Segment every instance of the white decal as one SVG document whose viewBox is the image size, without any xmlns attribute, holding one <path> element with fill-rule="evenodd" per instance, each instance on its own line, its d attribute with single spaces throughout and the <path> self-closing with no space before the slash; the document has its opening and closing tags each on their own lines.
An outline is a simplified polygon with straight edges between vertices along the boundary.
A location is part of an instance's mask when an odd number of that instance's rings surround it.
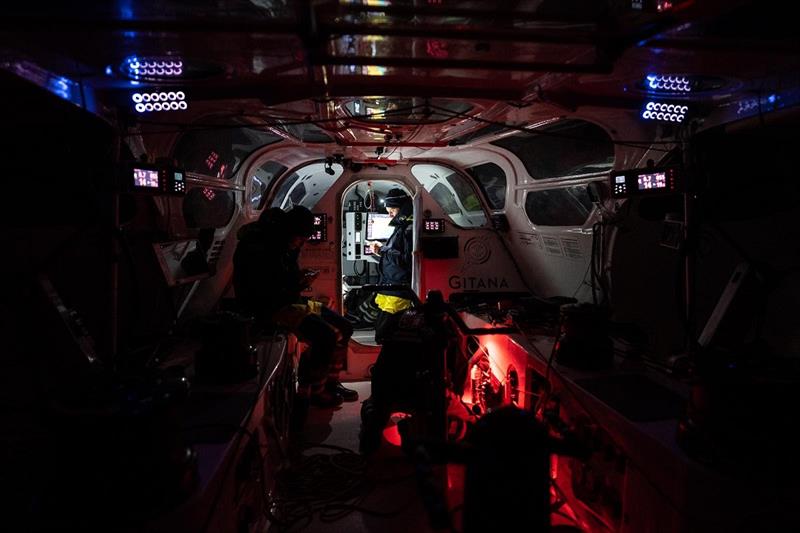
<svg viewBox="0 0 800 533">
<path fill-rule="evenodd" d="M 503 277 L 493 277 L 487 278 L 459 276 L 451 276 L 449 279 L 449 285 L 451 289 L 475 290 L 478 289 L 493 289 L 508 288 L 509 286 L 507 280 Z"/>
<path fill-rule="evenodd" d="M 569 258 L 576 259 L 581 259 L 583 255 L 578 240 L 574 238 L 567 238 L 561 237 L 561 245 L 563 249 L 564 255 Z"/>
<path fill-rule="evenodd" d="M 552 255 L 563 256 L 564 254 L 562 250 L 560 241 L 557 237 L 549 236 L 542 236 L 544 246 L 546 253 Z"/>
</svg>

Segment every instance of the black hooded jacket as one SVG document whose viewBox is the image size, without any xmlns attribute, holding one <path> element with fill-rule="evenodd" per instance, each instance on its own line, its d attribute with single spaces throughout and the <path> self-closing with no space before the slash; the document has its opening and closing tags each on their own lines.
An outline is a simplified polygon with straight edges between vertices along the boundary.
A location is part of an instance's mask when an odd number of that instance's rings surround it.
<svg viewBox="0 0 800 533">
<path fill-rule="evenodd" d="M 410 286 L 412 271 L 413 229 L 413 204 L 409 201 L 402 205 L 398 214 L 391 220 L 390 225 L 394 226 L 394 231 L 384 246 L 381 247 L 379 268 L 380 276 L 379 284 L 396 284 Z M 381 291 L 382 294 L 404 297 L 408 297 L 408 293 L 401 291 Z"/>
<path fill-rule="evenodd" d="M 234 268 L 233 279 L 237 302 L 242 311 L 249 313 L 261 321 L 268 321 L 273 313 L 285 306 L 299 301 L 301 292 L 299 267 L 297 261 L 297 253 L 288 248 L 289 236 L 286 213 L 276 207 L 263 214 L 259 221 L 241 227 L 237 235 L 239 240 L 233 259 Z"/>
</svg>

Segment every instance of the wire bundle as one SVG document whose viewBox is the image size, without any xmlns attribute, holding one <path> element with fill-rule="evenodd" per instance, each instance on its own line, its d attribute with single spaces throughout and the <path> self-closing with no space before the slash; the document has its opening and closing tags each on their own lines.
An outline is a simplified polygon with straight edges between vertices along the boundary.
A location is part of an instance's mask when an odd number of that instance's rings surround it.
<svg viewBox="0 0 800 533">
<path fill-rule="evenodd" d="M 361 504 L 374 488 L 376 482 L 368 477 L 366 458 L 348 449 L 329 445 L 316 445 L 315 447 L 327 448 L 334 452 L 303 455 L 298 458 L 290 469 L 283 473 L 277 481 L 276 496 L 272 502 L 274 521 L 277 531 L 284 533 L 299 531 L 311 525 L 315 516 L 322 522 L 329 523 L 337 521 L 355 511 L 376 516 L 391 516 L 402 511 L 402 509 L 388 512 L 374 511 L 361 507 Z"/>
</svg>

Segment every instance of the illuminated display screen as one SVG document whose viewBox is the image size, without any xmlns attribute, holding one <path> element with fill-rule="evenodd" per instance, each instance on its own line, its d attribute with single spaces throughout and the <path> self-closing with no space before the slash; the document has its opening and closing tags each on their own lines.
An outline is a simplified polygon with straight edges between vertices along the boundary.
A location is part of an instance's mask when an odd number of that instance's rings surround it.
<svg viewBox="0 0 800 533">
<path fill-rule="evenodd" d="M 656 173 L 639 175 L 637 179 L 638 188 L 639 190 L 662 189 L 667 189 L 667 178 L 665 172 L 658 172 Z"/>
<path fill-rule="evenodd" d="M 313 232 L 309 237 L 308 241 L 312 243 L 317 243 L 327 241 L 327 219 L 325 214 L 314 214 L 313 225 Z"/>
<path fill-rule="evenodd" d="M 681 181 L 679 172 L 673 168 L 659 169 L 650 167 L 645 169 L 635 169 L 611 174 L 609 181 L 613 198 L 624 198 L 642 195 L 655 195 L 676 193 L 681 191 Z"/>
<path fill-rule="evenodd" d="M 427 233 L 444 233 L 444 219 L 424 219 L 423 231 Z"/>
<path fill-rule="evenodd" d="M 133 169 L 134 175 L 134 187 L 156 188 L 155 189 L 159 188 L 159 179 L 157 170 L 135 168 Z"/>
<path fill-rule="evenodd" d="M 389 238 L 393 232 L 393 227 L 389 225 L 392 218 L 389 214 L 369 213 L 367 215 L 367 229 L 366 236 L 367 240 L 385 240 Z"/>
</svg>

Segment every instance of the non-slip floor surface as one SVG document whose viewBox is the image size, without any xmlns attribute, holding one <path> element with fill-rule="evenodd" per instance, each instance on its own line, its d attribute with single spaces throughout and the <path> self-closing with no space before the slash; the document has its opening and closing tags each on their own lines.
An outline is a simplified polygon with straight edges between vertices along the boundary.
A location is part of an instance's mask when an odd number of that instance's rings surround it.
<svg viewBox="0 0 800 533">
<path fill-rule="evenodd" d="M 384 432 L 384 442 L 377 452 L 367 457 L 358 454 L 358 438 L 361 402 L 370 395 L 370 382 L 346 383 L 349 388 L 359 390 L 359 401 L 347 403 L 336 409 L 309 409 L 302 433 L 302 449 L 280 481 L 276 512 L 282 524 L 273 524 L 268 533 L 294 532 L 321 533 L 333 532 L 368 533 L 425 533 L 435 531 L 429 524 L 427 512 L 419 495 L 418 480 L 413 463 L 401 452 L 399 447 L 388 442 L 386 438 L 397 442 L 396 428 L 391 424 Z"/>
</svg>

